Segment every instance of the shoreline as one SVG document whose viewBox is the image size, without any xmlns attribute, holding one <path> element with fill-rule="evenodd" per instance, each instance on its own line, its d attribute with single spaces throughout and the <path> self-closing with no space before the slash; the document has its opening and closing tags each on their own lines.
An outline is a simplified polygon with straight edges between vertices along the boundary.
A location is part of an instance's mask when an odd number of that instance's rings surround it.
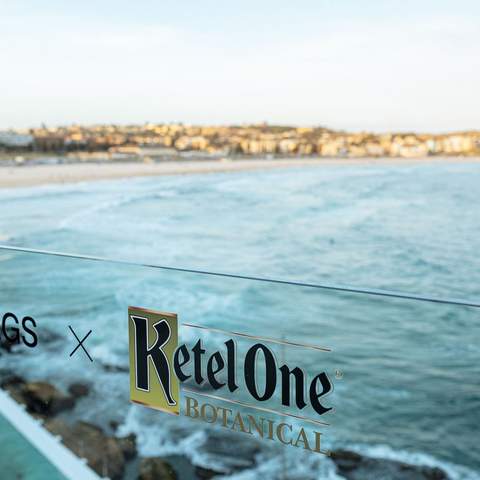
<svg viewBox="0 0 480 480">
<path fill-rule="evenodd" d="M 427 157 L 425 158 L 295 158 L 271 159 L 194 160 L 179 160 L 154 163 L 125 162 L 105 163 L 81 163 L 46 165 L 0 166 L 0 189 L 7 188 L 29 187 L 52 184 L 69 184 L 87 181 L 108 180 L 153 176 L 240 172 L 259 170 L 313 166 L 351 165 L 409 165 L 423 163 L 480 163 L 480 157 Z"/>
</svg>

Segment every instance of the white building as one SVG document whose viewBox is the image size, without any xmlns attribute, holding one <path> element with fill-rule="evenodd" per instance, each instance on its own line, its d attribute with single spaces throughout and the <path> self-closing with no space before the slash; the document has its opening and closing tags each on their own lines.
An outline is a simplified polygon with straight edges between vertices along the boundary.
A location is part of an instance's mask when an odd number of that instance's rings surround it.
<svg viewBox="0 0 480 480">
<path fill-rule="evenodd" d="M 0 146 L 3 146 L 11 148 L 26 148 L 32 146 L 34 139 L 32 135 L 27 134 L 23 134 L 12 131 L 0 131 Z"/>
</svg>

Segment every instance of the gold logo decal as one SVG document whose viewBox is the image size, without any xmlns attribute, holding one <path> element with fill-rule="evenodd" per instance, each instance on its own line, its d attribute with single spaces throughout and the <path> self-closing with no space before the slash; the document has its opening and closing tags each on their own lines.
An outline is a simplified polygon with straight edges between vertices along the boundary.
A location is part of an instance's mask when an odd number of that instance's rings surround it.
<svg viewBox="0 0 480 480">
<path fill-rule="evenodd" d="M 176 314 L 149 310 L 136 307 L 129 307 L 128 312 L 129 334 L 130 391 L 130 401 L 178 415 L 180 411 L 179 382 L 173 368 L 173 356 L 178 344 L 178 323 Z"/>
</svg>

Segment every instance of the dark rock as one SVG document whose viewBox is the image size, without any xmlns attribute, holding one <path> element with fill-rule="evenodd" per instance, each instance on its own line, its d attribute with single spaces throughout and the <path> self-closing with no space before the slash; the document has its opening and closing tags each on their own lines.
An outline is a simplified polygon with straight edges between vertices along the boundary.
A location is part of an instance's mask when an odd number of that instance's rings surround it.
<svg viewBox="0 0 480 480">
<path fill-rule="evenodd" d="M 28 383 L 22 378 L 18 376 L 11 376 L 6 378 L 1 382 L 0 386 L 6 390 L 16 401 L 25 405 L 30 413 L 42 416 L 51 416 L 74 406 L 74 399 L 63 393 L 54 386 L 45 382 L 32 382 Z"/>
<path fill-rule="evenodd" d="M 43 328 L 42 329 L 38 329 L 38 339 L 39 345 L 48 345 L 54 343 L 59 342 L 62 340 L 64 340 L 64 336 L 56 332 Z"/>
<path fill-rule="evenodd" d="M 189 458 L 183 455 L 168 455 L 163 457 L 163 460 L 167 462 L 171 466 L 175 472 L 178 478 L 182 480 L 198 480 L 195 474 L 195 467 L 191 462 Z"/>
<path fill-rule="evenodd" d="M 24 398 L 22 392 L 25 384 L 25 380 L 23 378 L 16 375 L 11 375 L 5 377 L 0 384 L 0 387 L 8 392 L 13 399 L 19 403 L 25 404 Z"/>
<path fill-rule="evenodd" d="M 26 383 L 24 378 L 17 375 L 6 375 L 2 380 L 0 383 L 0 387 L 5 389 L 11 386 L 15 386 L 22 385 Z"/>
<path fill-rule="evenodd" d="M 117 365 L 105 363 L 100 363 L 100 364 L 102 368 L 105 372 L 114 373 L 120 373 L 118 372 L 124 373 L 128 373 L 129 371 L 129 367 L 127 366 Z"/>
<path fill-rule="evenodd" d="M 136 434 L 131 434 L 125 437 L 117 437 L 118 442 L 126 460 L 130 460 L 134 458 L 137 454 L 136 439 Z"/>
<path fill-rule="evenodd" d="M 73 383 L 68 387 L 68 391 L 73 397 L 77 398 L 84 397 L 88 395 L 90 391 L 90 386 L 86 384 L 80 383 Z"/>
<path fill-rule="evenodd" d="M 148 457 L 141 460 L 139 472 L 138 480 L 177 480 L 177 476 L 175 472 L 172 468 L 170 464 L 163 459 L 159 457 Z"/>
<path fill-rule="evenodd" d="M 126 461 L 136 455 L 135 437 L 131 436 L 123 438 L 117 438 L 106 435 L 100 427 L 86 422 L 77 422 L 71 426 L 60 420 L 54 419 L 45 422 L 46 428 L 52 433 L 61 437 L 64 444 L 78 456 L 86 459 L 90 467 L 102 476 L 111 478 L 113 480 L 121 479 L 124 473 Z"/>
<path fill-rule="evenodd" d="M 344 450 L 331 451 L 331 458 L 335 463 L 338 469 L 342 472 L 347 472 L 359 467 L 362 462 L 364 458 L 359 454 L 355 452 Z"/>
<path fill-rule="evenodd" d="M 5 336 L 0 336 L 0 351 L 3 351 L 7 353 L 13 353 L 13 347 L 17 346 L 19 343 L 16 341 L 13 342 L 8 340 Z M 18 332 L 10 328 L 6 328 L 6 333 L 9 338 L 15 338 L 18 334 Z"/>
<path fill-rule="evenodd" d="M 411 465 L 403 462 L 393 460 L 367 457 L 352 451 L 344 450 L 336 450 L 331 453 L 331 457 L 335 464 L 340 474 L 348 480 L 366 480 L 372 478 L 381 478 L 385 480 L 448 480 L 447 474 L 439 468 L 433 467 Z"/>
<path fill-rule="evenodd" d="M 118 428 L 120 424 L 119 423 L 117 420 L 110 420 L 109 423 L 110 428 L 115 432 Z"/>
<path fill-rule="evenodd" d="M 74 405 L 74 399 L 70 396 L 64 394 L 54 386 L 46 382 L 32 382 L 24 384 L 21 390 L 25 405 L 26 405 L 29 412 L 47 416 L 54 415 L 62 411 L 72 408 Z"/>
<path fill-rule="evenodd" d="M 250 468 L 255 465 L 255 458 L 260 450 L 259 442 L 250 437 L 238 434 L 234 440 L 235 444 L 234 449 L 235 454 L 232 456 L 232 437 L 220 431 L 209 431 L 207 440 L 199 448 L 200 451 L 215 461 L 219 460 L 221 463 L 225 464 L 225 471 L 221 474 L 228 474 Z"/>
<path fill-rule="evenodd" d="M 221 472 L 214 471 L 214 470 L 198 466 L 195 467 L 195 471 L 196 477 L 200 480 L 209 480 L 213 478 L 218 475 L 223 475 L 223 473 Z"/>
</svg>

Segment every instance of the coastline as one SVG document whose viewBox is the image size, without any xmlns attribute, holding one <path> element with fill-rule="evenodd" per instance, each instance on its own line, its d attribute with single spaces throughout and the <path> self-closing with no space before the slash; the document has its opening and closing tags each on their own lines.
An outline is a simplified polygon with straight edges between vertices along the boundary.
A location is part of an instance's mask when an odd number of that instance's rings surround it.
<svg viewBox="0 0 480 480">
<path fill-rule="evenodd" d="M 286 168 L 310 166 L 347 165 L 409 165 L 421 163 L 442 163 L 446 162 L 457 163 L 475 163 L 480 162 L 480 157 L 427 157 L 425 158 L 307 158 L 261 159 L 195 160 L 179 160 L 154 163 L 126 162 L 98 163 L 80 163 L 45 165 L 0 166 L 0 188 L 8 188 L 27 187 L 51 184 L 64 184 L 100 180 L 109 180 L 136 177 L 174 175 L 238 172 L 279 168 Z"/>
</svg>

